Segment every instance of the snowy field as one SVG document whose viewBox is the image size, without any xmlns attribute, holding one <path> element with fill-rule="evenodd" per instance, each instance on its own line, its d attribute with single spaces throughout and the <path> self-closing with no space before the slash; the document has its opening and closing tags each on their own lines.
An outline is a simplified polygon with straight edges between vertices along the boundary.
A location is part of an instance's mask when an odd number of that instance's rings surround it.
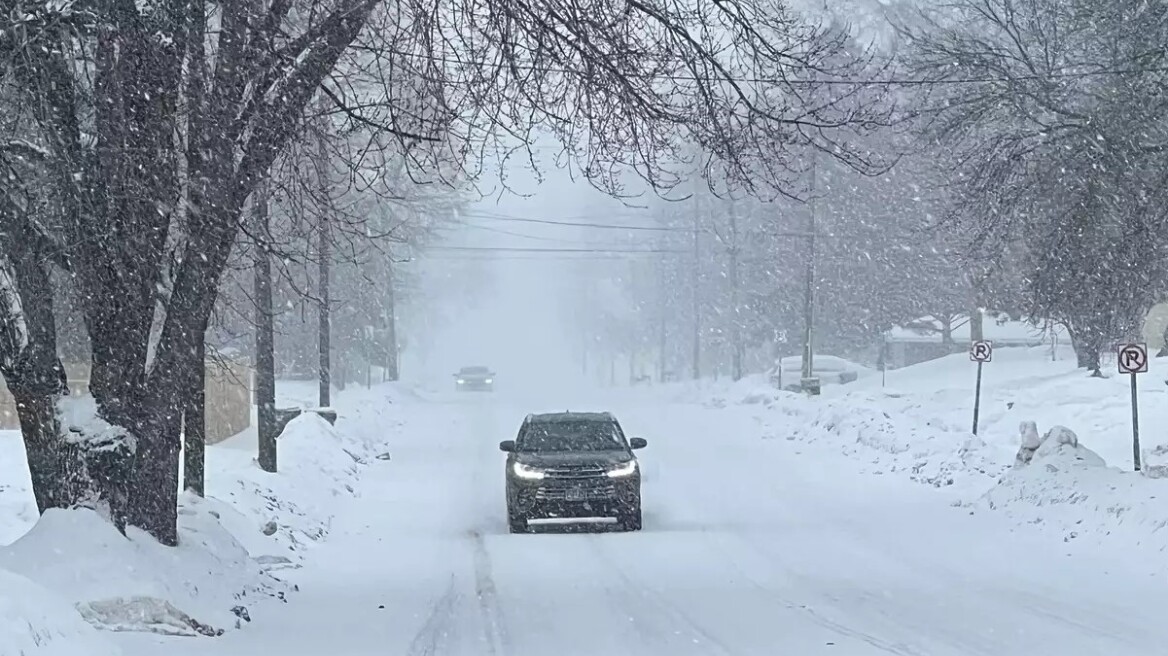
<svg viewBox="0 0 1168 656">
<path fill-rule="evenodd" d="M 255 437 L 241 436 L 208 452 L 208 500 L 184 499 L 181 548 L 164 550 L 138 534 L 124 539 L 85 513 L 52 513 L 36 526 L 24 478 L 17 439 L 0 442 L 0 516 L 0 544 L 0 624 L 0 654 L 221 655 L 608 654 L 1081 655 L 1162 655 L 1168 636 L 1161 609 L 1168 605 L 1168 569 L 1162 564 L 1168 509 L 1158 498 L 1168 481 L 1133 473 L 1128 379 L 1085 377 L 1069 353 L 1002 348 L 985 368 L 980 437 L 971 435 L 974 365 L 961 355 L 835 387 L 814 400 L 768 388 L 758 381 L 588 391 L 543 389 L 477 394 L 383 386 L 341 394 L 336 404 L 342 417 L 335 429 L 311 417 L 298 420 L 281 438 L 282 473 L 268 476 L 254 466 Z M 631 435 L 646 437 L 645 529 L 638 533 L 508 534 L 504 515 L 501 440 L 513 437 L 525 413 L 566 409 L 612 409 Z M 1143 443 L 1151 466 L 1168 464 L 1166 369 L 1155 364 L 1140 380 Z M 1023 465 L 1017 466 L 1023 421 L 1038 425 Z M 1038 440 L 1057 424 L 1074 431 L 1079 444 Z M 282 396 L 308 404 L 314 390 L 285 387 Z"/>
</svg>

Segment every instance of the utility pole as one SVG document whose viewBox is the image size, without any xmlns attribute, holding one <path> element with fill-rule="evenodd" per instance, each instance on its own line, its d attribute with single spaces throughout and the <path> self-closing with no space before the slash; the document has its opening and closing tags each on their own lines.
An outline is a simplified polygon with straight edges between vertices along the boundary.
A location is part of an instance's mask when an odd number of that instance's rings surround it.
<svg viewBox="0 0 1168 656">
<path fill-rule="evenodd" d="M 666 274 L 665 269 L 666 263 L 665 256 L 663 253 L 659 265 L 659 279 L 658 284 L 659 306 L 658 326 L 659 330 L 658 340 L 659 362 L 658 379 L 660 383 L 666 382 L 667 361 L 666 348 L 667 334 L 666 327 L 667 298 L 665 285 L 666 281 Z"/>
<path fill-rule="evenodd" d="M 277 471 L 277 443 L 275 405 L 274 338 L 273 299 L 271 278 L 270 247 L 267 242 L 268 224 L 269 185 L 265 178 L 255 191 L 253 236 L 255 241 L 254 245 L 256 350 L 255 357 L 256 379 L 255 401 L 257 408 L 258 461 L 262 470 L 273 473 Z"/>
<path fill-rule="evenodd" d="M 693 315 L 693 380 L 700 380 L 701 374 L 701 321 L 700 298 L 700 225 L 701 205 L 700 196 L 695 195 L 695 206 L 693 222 L 693 266 L 692 293 Z"/>
<path fill-rule="evenodd" d="M 396 302 L 395 279 L 392 257 L 388 257 L 388 281 L 387 291 L 388 301 L 388 311 L 385 317 L 387 333 L 386 338 L 387 359 L 386 366 L 386 378 L 390 381 L 398 381 L 400 376 L 399 363 L 399 355 L 396 328 Z"/>
<path fill-rule="evenodd" d="M 815 201 L 817 169 L 816 155 L 813 151 L 811 167 L 811 193 L 808 216 L 809 222 L 808 246 L 805 289 L 805 305 L 804 310 L 805 326 L 803 340 L 802 378 L 801 385 L 803 391 L 814 395 L 819 393 L 818 381 L 814 377 L 813 354 L 814 299 L 817 219 Z"/>
<path fill-rule="evenodd" d="M 319 270 L 318 274 L 319 316 L 318 336 L 319 340 L 319 406 L 323 408 L 331 405 L 330 316 L 330 305 L 329 282 L 331 250 L 330 246 L 331 236 L 329 211 L 331 211 L 330 193 L 327 176 L 328 153 L 326 147 L 324 129 L 322 125 L 318 138 L 317 169 L 322 203 L 319 214 Z"/>
<path fill-rule="evenodd" d="M 743 338 L 740 317 L 740 301 L 738 256 L 739 252 L 737 215 L 735 202 L 731 201 L 729 211 L 730 227 L 729 272 L 731 288 L 731 305 L 732 379 L 737 382 L 743 377 L 743 361 L 744 355 Z"/>
</svg>

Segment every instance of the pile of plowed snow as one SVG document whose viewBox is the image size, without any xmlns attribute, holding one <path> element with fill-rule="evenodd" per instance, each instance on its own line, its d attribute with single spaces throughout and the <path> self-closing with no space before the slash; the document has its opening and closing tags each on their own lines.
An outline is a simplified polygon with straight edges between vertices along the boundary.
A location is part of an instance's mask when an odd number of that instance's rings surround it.
<svg viewBox="0 0 1168 656">
<path fill-rule="evenodd" d="M 178 511 L 179 546 L 164 547 L 147 534 L 130 526 L 125 535 L 92 510 L 53 510 L 36 520 L 19 433 L 0 434 L 0 480 L 23 482 L 0 490 L 0 508 L 15 508 L 0 534 L 14 537 L 9 545 L 0 547 L 0 574 L 36 592 L 27 598 L 47 602 L 26 605 L 24 592 L 13 597 L 0 577 L 0 656 L 23 654 L 116 654 L 115 649 L 85 642 L 95 635 L 92 628 L 189 636 L 215 636 L 248 622 L 262 599 L 284 599 L 293 587 L 279 579 L 279 570 L 298 566 L 308 546 L 324 537 L 341 501 L 354 495 L 362 466 L 378 462 L 388 449 L 386 442 L 403 420 L 390 406 L 399 394 L 394 384 L 342 393 L 338 399 L 338 420 L 335 428 L 317 414 L 308 411 L 290 422 L 278 440 L 279 472 L 263 472 L 255 462 L 256 440 L 253 430 L 207 448 L 207 498 L 182 494 Z M 75 651 L 36 651 L 56 646 Z"/>
<path fill-rule="evenodd" d="M 0 656 L 119 656 L 122 652 L 104 636 L 86 622 L 67 601 L 22 576 L 0 569 Z"/>
<path fill-rule="evenodd" d="M 183 496 L 179 511 L 179 546 L 165 547 L 143 532 L 129 526 L 125 536 L 100 515 L 88 509 L 48 511 L 26 535 L 0 550 L 0 568 L 21 574 L 73 602 L 84 617 L 97 627 L 114 630 L 139 630 L 182 635 L 217 635 L 239 623 L 243 612 L 255 596 L 283 594 L 286 585 L 267 575 L 247 551 L 219 522 L 212 504 L 192 495 Z"/>
<path fill-rule="evenodd" d="M 866 473 L 901 476 L 946 490 L 956 506 L 1002 512 L 1024 523 L 1044 528 L 1067 541 L 1120 539 L 1159 550 L 1168 548 L 1168 504 L 1168 480 L 1158 480 L 1168 473 L 1168 444 L 1145 449 L 1143 473 L 1132 472 L 1130 382 L 1126 376 L 1091 377 L 1074 365 L 1073 353 L 1064 349 L 1052 360 L 1050 348 L 995 350 L 994 362 L 985 365 L 978 436 L 972 434 L 973 368 L 964 354 L 888 372 L 886 387 L 878 375 L 853 384 L 824 387 L 822 396 L 812 398 L 775 389 L 759 378 L 708 388 L 702 404 L 752 416 L 764 438 L 790 441 L 844 455 L 861 463 Z M 1168 399 L 1160 379 L 1165 374 L 1162 361 L 1153 361 L 1152 372 L 1141 377 L 1141 419 L 1144 426 L 1160 426 L 1168 422 Z M 1020 463 L 1019 452 L 1028 452 L 1030 459 Z"/>
</svg>

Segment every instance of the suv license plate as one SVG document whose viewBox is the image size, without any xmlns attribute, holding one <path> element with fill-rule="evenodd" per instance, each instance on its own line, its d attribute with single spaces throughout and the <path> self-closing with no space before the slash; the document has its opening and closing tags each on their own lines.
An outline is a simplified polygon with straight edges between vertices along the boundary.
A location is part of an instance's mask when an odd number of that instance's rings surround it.
<svg viewBox="0 0 1168 656">
<path fill-rule="evenodd" d="M 587 497 L 585 490 L 578 488 L 571 489 L 568 489 L 565 494 L 565 499 L 569 501 L 581 501 L 586 499 Z"/>
</svg>

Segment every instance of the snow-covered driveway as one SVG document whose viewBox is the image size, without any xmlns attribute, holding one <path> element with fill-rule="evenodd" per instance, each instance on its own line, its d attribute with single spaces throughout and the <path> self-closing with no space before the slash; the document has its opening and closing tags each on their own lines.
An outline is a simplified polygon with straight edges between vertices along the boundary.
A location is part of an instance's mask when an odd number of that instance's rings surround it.
<svg viewBox="0 0 1168 656">
<path fill-rule="evenodd" d="M 859 464 L 800 442 L 760 439 L 756 425 L 733 408 L 723 410 L 612 397 L 571 409 L 612 408 L 630 435 L 647 437 L 644 532 L 508 535 L 504 516 L 501 441 L 512 437 L 526 412 L 564 408 L 564 402 L 499 395 L 437 397 L 391 446 L 392 461 L 372 464 L 363 477 L 361 494 L 336 521 L 329 538 L 290 579 L 301 588 L 285 604 L 267 603 L 253 609 L 251 625 L 217 639 L 167 640 L 166 654 L 328 656 L 449 654 L 471 656 L 705 654 L 813 656 L 817 654 L 1010 655 L 1162 654 L 1168 642 L 1168 588 L 1161 564 L 1064 544 L 990 513 L 950 507 L 947 498 L 933 489 L 896 478 L 861 473 Z M 160 654 L 157 638 L 126 635 L 127 654 Z"/>
</svg>

